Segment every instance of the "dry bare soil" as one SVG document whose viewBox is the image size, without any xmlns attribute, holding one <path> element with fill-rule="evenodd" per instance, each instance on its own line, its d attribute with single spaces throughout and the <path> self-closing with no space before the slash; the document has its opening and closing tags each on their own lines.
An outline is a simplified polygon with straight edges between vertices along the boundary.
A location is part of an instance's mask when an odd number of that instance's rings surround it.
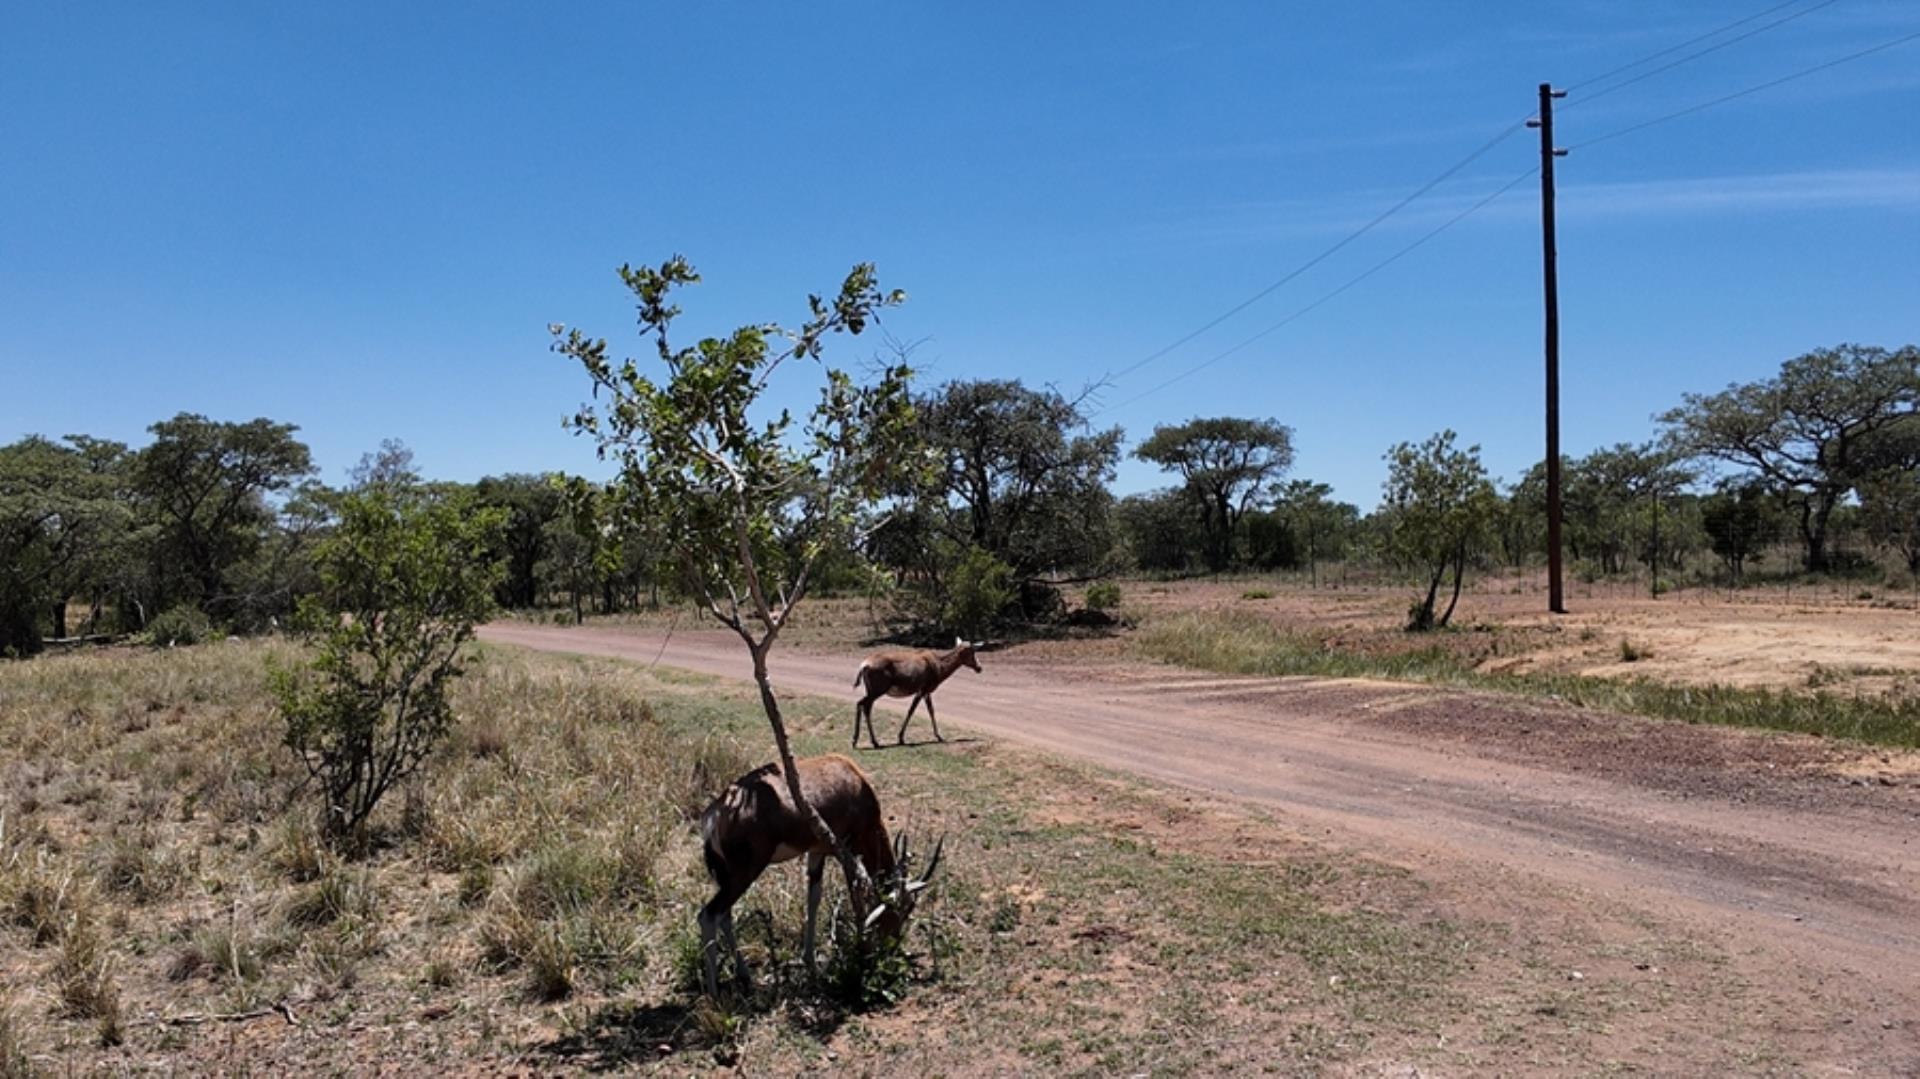
<svg viewBox="0 0 1920 1079">
<path fill-rule="evenodd" d="M 1463 596 L 1454 619 L 1458 633 L 1412 636 L 1400 631 L 1413 590 L 1407 587 L 1304 587 L 1295 582 L 1258 578 L 1129 584 L 1126 601 L 1136 617 L 1149 619 L 1182 612 L 1230 610 L 1259 617 L 1289 631 L 1308 633 L 1346 650 L 1378 654 L 1441 646 L 1488 673 L 1545 672 L 1780 689 L 1833 688 L 1851 691 L 1920 693 L 1920 612 L 1906 592 L 1883 593 L 1843 583 L 1793 588 L 1777 586 L 1735 593 L 1693 588 L 1651 598 L 1640 585 L 1570 583 L 1567 596 L 1569 615 L 1548 615 L 1543 582 L 1529 577 L 1482 580 Z M 1639 658 L 1623 660 L 1623 642 L 1632 646 Z"/>
</svg>

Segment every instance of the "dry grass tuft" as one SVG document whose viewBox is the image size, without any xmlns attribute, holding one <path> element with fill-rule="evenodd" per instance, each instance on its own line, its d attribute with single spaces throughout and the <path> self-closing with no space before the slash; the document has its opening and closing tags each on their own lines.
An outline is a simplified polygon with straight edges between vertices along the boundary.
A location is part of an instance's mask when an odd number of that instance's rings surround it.
<svg viewBox="0 0 1920 1079">
<path fill-rule="evenodd" d="M 285 909 L 285 920 L 289 925 L 302 928 L 332 925 L 344 921 L 367 925 L 377 922 L 379 906 L 378 890 L 370 871 L 349 869 L 336 861 L 325 866 L 318 878 L 295 896 Z"/>
<path fill-rule="evenodd" d="M 117 1045 L 123 1038 L 119 992 L 114 980 L 112 955 L 95 923 L 88 919 L 71 922 L 62 936 L 60 955 L 53 970 L 63 1014 L 70 1018 L 96 1020 L 99 1039 L 103 1045 Z"/>
<path fill-rule="evenodd" d="M 86 880 L 61 859 L 41 849 L 28 858 L 16 852 L 10 865 L 0 868 L 0 897 L 8 923 L 27 931 L 35 947 L 54 944 L 63 936 L 67 927 L 90 902 Z"/>
<path fill-rule="evenodd" d="M 152 828 L 144 828 L 132 835 L 110 838 L 98 858 L 95 876 L 106 891 L 142 904 L 154 902 L 176 894 L 188 875 L 188 866 L 168 851 Z"/>
<path fill-rule="evenodd" d="M 29 1054 L 29 1042 L 25 1021 L 13 1004 L 0 997 L 0 1079 L 32 1079 L 40 1073 L 32 1064 Z"/>
</svg>

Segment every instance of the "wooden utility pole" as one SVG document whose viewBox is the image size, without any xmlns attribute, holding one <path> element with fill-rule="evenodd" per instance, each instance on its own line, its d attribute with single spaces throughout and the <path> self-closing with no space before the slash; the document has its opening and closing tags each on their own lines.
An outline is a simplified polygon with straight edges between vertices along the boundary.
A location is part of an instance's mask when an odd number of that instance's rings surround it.
<svg viewBox="0 0 1920 1079">
<path fill-rule="evenodd" d="M 1568 152 L 1553 145 L 1552 101 L 1567 94 L 1553 89 L 1550 83 L 1539 84 L 1539 115 L 1528 125 L 1540 129 L 1545 325 L 1545 357 L 1547 528 L 1550 612 L 1564 615 L 1561 466 L 1559 430 L 1559 329 L 1556 260 L 1554 159 Z"/>
</svg>

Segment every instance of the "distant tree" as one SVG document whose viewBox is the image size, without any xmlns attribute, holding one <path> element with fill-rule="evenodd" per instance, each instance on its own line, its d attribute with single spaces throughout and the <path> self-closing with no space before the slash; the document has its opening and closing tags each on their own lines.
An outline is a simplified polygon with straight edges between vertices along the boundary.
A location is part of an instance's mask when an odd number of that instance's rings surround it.
<svg viewBox="0 0 1920 1079">
<path fill-rule="evenodd" d="M 916 403 L 923 438 L 942 463 L 929 491 L 942 532 L 961 549 L 976 547 L 992 554 L 1023 578 L 1033 578 L 1055 568 L 1096 573 L 1103 568 L 1113 544 L 1109 522 L 1112 500 L 1107 490 L 1119 456 L 1122 432 L 1118 427 L 1075 435 L 1088 424 L 1078 403 L 1053 390 L 1032 390 L 1016 380 L 949 381 Z"/>
<path fill-rule="evenodd" d="M 690 263 L 677 256 L 656 267 L 621 267 L 621 277 L 638 302 L 640 329 L 652 346 L 655 361 L 613 360 L 606 341 L 555 325 L 555 350 L 582 364 L 603 404 L 584 406 L 572 421 L 574 429 L 595 439 L 601 455 L 617 459 L 625 504 L 648 519 L 661 550 L 678 561 L 684 580 L 708 612 L 746 645 L 792 802 L 804 813 L 817 840 L 831 846 L 852 882 L 854 907 L 863 917 L 873 897 L 867 871 L 809 804 L 802 790 L 768 664 L 769 652 L 809 588 L 815 563 L 827 549 L 858 550 L 874 522 L 868 511 L 920 461 L 906 365 L 889 366 L 868 386 L 837 369 L 825 370 L 819 398 L 803 429 L 796 431 L 790 412 L 760 415 L 761 398 L 773 376 L 792 362 L 818 361 L 830 334 L 862 332 L 881 309 L 904 301 L 904 292 L 882 292 L 871 265 L 855 266 L 834 298 L 809 297 L 809 317 L 796 332 L 761 322 L 681 348 L 668 335 L 679 309 L 670 302 L 673 290 L 700 280 Z"/>
<path fill-rule="evenodd" d="M 447 692 L 462 672 L 461 649 L 490 609 L 493 580 L 499 570 L 489 551 L 505 512 L 420 494 L 372 487 L 340 499 L 340 524 L 319 549 L 320 590 L 305 603 L 304 620 L 322 631 L 317 657 L 301 668 L 274 672 L 274 692 L 286 722 L 285 743 L 305 764 L 324 796 L 326 833 L 335 841 L 359 845 L 366 821 L 386 792 L 419 768 L 451 727 L 453 717 Z"/>
<path fill-rule="evenodd" d="M 349 472 L 349 489 L 359 491 L 375 488 L 388 489 L 404 489 L 420 484 L 421 477 L 414 464 L 414 453 L 401 440 L 389 438 L 382 440 L 377 450 L 363 454 L 359 461 Z"/>
<path fill-rule="evenodd" d="M 1849 491 L 1864 479 L 1877 436 L 1895 426 L 1912 423 L 1920 410 L 1920 349 L 1911 345 L 1896 351 L 1850 344 L 1815 351 L 1784 363 L 1776 378 L 1731 386 L 1716 395 L 1687 394 L 1683 404 L 1660 417 L 1675 448 L 1683 454 L 1726 462 L 1752 472 L 1781 493 L 1796 512 L 1807 570 L 1817 573 L 1829 569 L 1828 536 L 1830 519 Z"/>
<path fill-rule="evenodd" d="M 611 518 L 615 508 L 606 489 L 576 476 L 554 481 L 561 495 L 561 511 L 546 527 L 546 556 L 538 566 L 541 580 L 566 592 L 576 624 L 585 617 L 587 600 L 598 592 L 604 594 L 603 584 L 621 570 L 621 555 Z"/>
<path fill-rule="evenodd" d="M 1487 542 L 1498 510 L 1498 497 L 1479 458 L 1479 446 L 1455 449 L 1456 433 L 1447 429 L 1419 445 L 1400 443 L 1388 451 L 1389 474 L 1384 486 L 1390 550 L 1406 563 L 1421 568 L 1430 583 L 1422 598 L 1411 607 L 1408 629 L 1418 631 L 1446 627 L 1457 604 L 1468 559 Z M 1449 569 L 1453 575 L 1452 595 L 1445 611 L 1435 616 L 1438 590 Z"/>
<path fill-rule="evenodd" d="M 1503 562 L 1516 569 L 1523 568 L 1539 559 L 1546 548 L 1545 461 L 1535 464 L 1509 487 L 1496 523 L 1497 536 Z M 1562 457 L 1562 476 L 1570 475 L 1573 470 L 1569 459 Z"/>
<path fill-rule="evenodd" d="M 319 581 L 313 558 L 315 544 L 335 522 L 338 493 L 312 480 L 297 485 L 276 504 L 252 554 L 227 573 L 229 627 L 237 631 L 256 631 L 280 618 L 292 615 L 299 599 L 318 587 Z"/>
<path fill-rule="evenodd" d="M 1901 554 L 1916 587 L 1920 589 L 1920 469 L 1895 467 L 1876 473 L 1863 481 L 1860 486 L 1861 509 L 1869 536 L 1876 542 Z"/>
<path fill-rule="evenodd" d="M 1307 480 L 1293 480 L 1277 491 L 1278 511 L 1288 523 L 1304 548 L 1313 588 L 1319 587 L 1318 565 L 1330 539 L 1337 541 L 1342 531 L 1358 518 L 1357 507 L 1331 500 L 1332 489 L 1328 484 Z"/>
<path fill-rule="evenodd" d="M 1303 540 L 1294 527 L 1294 522 L 1276 507 L 1272 510 L 1250 509 L 1241 516 L 1236 545 L 1237 552 L 1246 566 L 1260 570 L 1295 569 L 1304 564 Z"/>
<path fill-rule="evenodd" d="M 274 517 L 266 496 L 286 491 L 314 471 L 307 447 L 293 436 L 298 427 L 262 419 L 241 423 L 217 422 L 196 414 L 182 413 L 149 427 L 155 441 L 139 452 L 134 468 L 135 487 L 159 526 L 159 557 L 177 561 L 186 596 L 212 617 L 226 617 L 238 604 L 228 587 L 228 574 L 256 553 Z"/>
<path fill-rule="evenodd" d="M 50 578 L 52 589 L 52 635 L 59 639 L 70 635 L 66 610 L 72 597 L 85 597 L 92 602 L 86 624 L 98 633 L 106 600 L 127 592 L 129 563 L 137 559 L 142 542 L 148 534 L 135 512 L 130 483 L 131 456 L 124 443 L 71 434 L 63 440 L 78 456 L 83 472 L 67 476 L 64 495 L 79 500 L 64 513 L 57 544 L 63 560 Z"/>
<path fill-rule="evenodd" d="M 83 577 L 90 560 L 108 547 L 127 519 L 126 506 L 117 500 L 109 478 L 91 468 L 86 450 L 33 436 L 0 448 L 0 656 L 36 654 L 42 648 L 42 617 L 57 636 L 66 636 L 65 607 L 75 581 Z"/>
<path fill-rule="evenodd" d="M 1215 571 L 1225 570 L 1232 562 L 1234 536 L 1242 515 L 1291 467 L 1293 459 L 1292 429 L 1272 420 L 1222 417 L 1192 420 L 1176 426 L 1157 426 L 1152 436 L 1136 449 L 1135 456 L 1178 474 L 1199 512 L 1202 529 L 1208 540 L 1208 564 Z"/>
<path fill-rule="evenodd" d="M 1731 583 L 1737 586 L 1741 583 L 1747 563 L 1758 560 L 1765 548 L 1778 536 L 1781 526 L 1778 497 L 1757 480 L 1743 483 L 1723 483 L 1718 490 L 1702 502 L 1702 524 L 1710 548 L 1726 565 Z"/>
<path fill-rule="evenodd" d="M 1193 568 L 1195 554 L 1205 546 L 1206 539 L 1192 510 L 1192 502 L 1183 491 L 1163 490 L 1147 494 L 1133 495 L 1121 500 L 1116 507 L 1116 518 L 1127 555 L 1136 567 L 1144 571 L 1179 573 Z"/>
<path fill-rule="evenodd" d="M 498 586 L 498 603 L 507 608 L 532 608 L 540 603 L 542 588 L 539 567 L 548 556 L 553 533 L 550 528 L 564 510 L 562 490 L 555 475 L 511 474 L 480 479 L 474 490 L 481 504 L 506 510 L 506 523 L 500 534 L 498 555 L 505 562 L 505 573 Z"/>
<path fill-rule="evenodd" d="M 1605 470 L 1627 500 L 1630 532 L 1638 519 L 1646 522 L 1645 530 L 1638 530 L 1645 539 L 1638 556 L 1649 568 L 1652 592 L 1657 597 L 1662 590 L 1659 577 L 1662 561 L 1662 504 L 1673 499 L 1696 478 L 1696 473 L 1682 465 L 1673 450 L 1650 443 L 1637 446 L 1621 444 L 1608 451 L 1599 451 L 1591 457 L 1610 459 L 1610 466 Z M 1666 541 L 1671 548 L 1678 537 L 1684 543 L 1686 519 L 1669 525 Z"/>
</svg>

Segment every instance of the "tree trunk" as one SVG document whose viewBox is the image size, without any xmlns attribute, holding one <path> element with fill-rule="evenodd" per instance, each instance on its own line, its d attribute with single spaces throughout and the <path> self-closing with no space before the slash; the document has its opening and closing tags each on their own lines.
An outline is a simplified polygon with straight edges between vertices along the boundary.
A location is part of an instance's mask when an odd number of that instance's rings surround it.
<svg viewBox="0 0 1920 1079">
<path fill-rule="evenodd" d="M 1652 543 L 1652 557 L 1650 561 L 1651 577 L 1650 591 L 1652 598 L 1658 599 L 1660 592 L 1659 580 L 1660 566 L 1659 515 L 1660 503 L 1656 492 L 1652 502 L 1651 539 Z"/>
<path fill-rule="evenodd" d="M 1228 499 L 1223 496 L 1215 496 L 1213 509 L 1207 519 L 1214 524 L 1213 533 L 1212 553 L 1210 559 L 1212 569 L 1217 573 L 1227 569 L 1231 561 L 1231 525 Z"/>
<path fill-rule="evenodd" d="M 755 677 L 763 706 L 773 732 L 781 766 L 791 800 L 805 817 L 815 838 L 829 845 L 849 880 L 857 882 L 857 887 L 849 890 L 859 894 L 850 897 L 858 924 L 863 926 L 874 897 L 873 883 L 864 866 L 840 837 L 835 834 L 806 798 L 802 790 L 791 745 L 766 665 L 767 644 L 751 648 Z"/>
<path fill-rule="evenodd" d="M 1434 622 L 1433 612 L 1439 586 L 1445 575 L 1446 563 L 1444 560 L 1435 571 L 1430 581 L 1429 587 L 1420 607 L 1411 622 L 1408 628 L 1412 630 L 1423 631 L 1433 628 Z"/>
<path fill-rule="evenodd" d="M 1826 547 L 1828 526 L 1838 497 L 1837 493 L 1823 492 L 1809 496 L 1802 508 L 1802 532 L 1805 545 L 1805 568 L 1809 573 L 1824 573 L 1831 567 Z"/>
<path fill-rule="evenodd" d="M 1464 567 L 1465 547 L 1464 542 L 1456 551 L 1453 561 L 1453 584 L 1452 593 L 1448 607 L 1437 623 L 1439 627 L 1443 628 L 1447 626 L 1458 602 L 1461 591 Z"/>
<path fill-rule="evenodd" d="M 52 617 L 53 637 L 57 639 L 65 638 L 69 636 L 66 610 L 67 606 L 66 597 L 62 596 L 55 600 L 51 611 Z"/>
</svg>

